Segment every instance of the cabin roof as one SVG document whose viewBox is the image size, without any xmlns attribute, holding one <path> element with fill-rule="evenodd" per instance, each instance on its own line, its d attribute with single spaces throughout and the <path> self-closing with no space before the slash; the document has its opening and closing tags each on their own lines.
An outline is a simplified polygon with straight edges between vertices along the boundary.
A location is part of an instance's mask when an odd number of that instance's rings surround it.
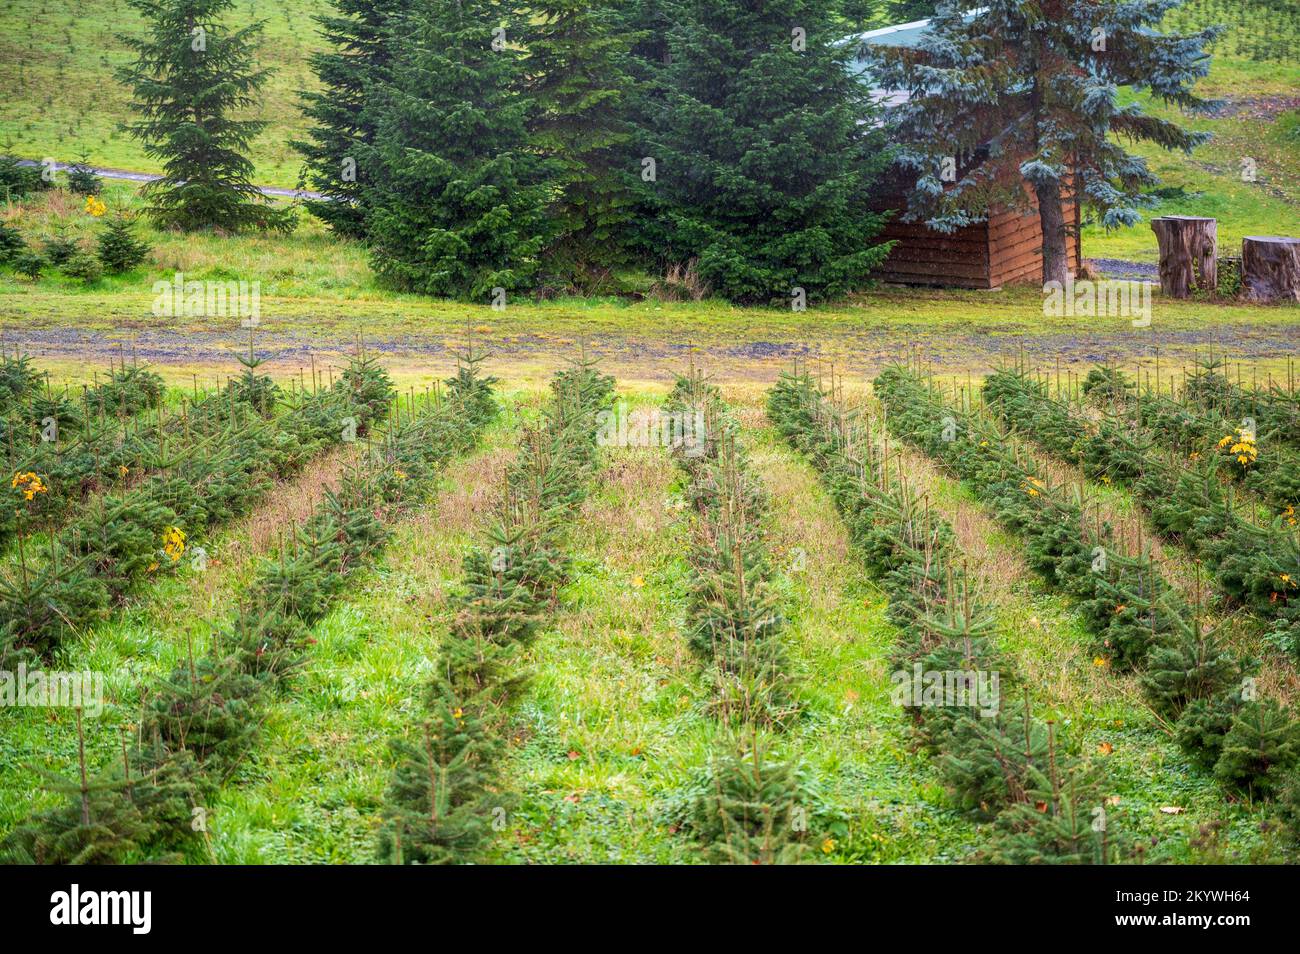
<svg viewBox="0 0 1300 954">
<path fill-rule="evenodd" d="M 898 46 L 915 47 L 919 45 L 922 36 L 927 30 L 930 20 L 924 19 L 908 23 L 885 27 L 858 34 L 851 38 L 861 43 L 883 46 Z"/>
</svg>

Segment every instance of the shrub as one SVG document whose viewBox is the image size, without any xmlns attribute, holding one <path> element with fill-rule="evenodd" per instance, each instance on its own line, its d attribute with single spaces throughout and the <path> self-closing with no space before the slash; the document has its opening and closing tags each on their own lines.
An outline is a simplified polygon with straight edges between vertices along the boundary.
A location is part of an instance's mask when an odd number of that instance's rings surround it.
<svg viewBox="0 0 1300 954">
<path fill-rule="evenodd" d="M 33 281 L 38 280 L 45 267 L 47 261 L 43 256 L 28 249 L 17 253 L 11 260 L 12 264 L 16 271 Z"/>
<path fill-rule="evenodd" d="M 0 155 L 0 196 L 9 199 L 19 199 L 33 192 L 48 189 L 50 184 L 41 178 L 40 167 L 19 165 L 19 159 Z"/>
<path fill-rule="evenodd" d="M 1242 290 L 1241 257 L 1218 257 L 1217 264 L 1217 293 L 1219 297 L 1228 298 L 1236 298 Z"/>
<path fill-rule="evenodd" d="M 4 223 L 0 221 L 0 264 L 8 263 L 19 253 L 26 249 L 26 245 L 18 231 Z"/>
<path fill-rule="evenodd" d="M 108 274 L 116 274 L 131 270 L 144 262 L 152 248 L 148 243 L 136 238 L 132 231 L 133 221 L 124 215 L 119 215 L 108 222 L 98 240 L 98 257 Z"/>
<path fill-rule="evenodd" d="M 98 259 L 85 251 L 79 251 L 66 261 L 63 268 L 64 273 L 70 277 L 77 278 L 87 285 L 93 284 L 102 278 L 104 271 L 103 267 Z"/>
<path fill-rule="evenodd" d="M 47 238 L 43 244 L 43 253 L 46 260 L 52 267 L 61 267 L 81 251 L 77 239 L 68 236 L 61 231 L 54 236 Z"/>
<path fill-rule="evenodd" d="M 103 186 L 103 181 L 92 171 L 84 155 L 67 170 L 68 187 L 73 193 L 84 196 L 99 195 Z"/>
</svg>

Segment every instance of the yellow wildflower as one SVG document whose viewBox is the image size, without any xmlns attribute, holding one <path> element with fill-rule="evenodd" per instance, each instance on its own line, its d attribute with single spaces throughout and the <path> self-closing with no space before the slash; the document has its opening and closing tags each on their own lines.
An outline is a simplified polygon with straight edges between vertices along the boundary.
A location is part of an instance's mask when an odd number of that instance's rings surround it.
<svg viewBox="0 0 1300 954">
<path fill-rule="evenodd" d="M 37 473 L 29 471 L 16 473 L 11 482 L 11 488 L 19 490 L 25 500 L 30 502 L 35 498 L 36 494 L 48 492 L 48 487 L 44 484 L 42 479 Z"/>
<path fill-rule="evenodd" d="M 85 211 L 94 217 L 100 217 L 106 213 L 106 206 L 104 202 L 94 195 L 91 195 L 86 197 Z"/>
<path fill-rule="evenodd" d="M 821 849 L 824 854 L 830 854 L 836 847 L 837 843 L 832 837 L 826 837 L 821 845 Z"/>
<path fill-rule="evenodd" d="M 163 534 L 164 552 L 173 562 L 177 562 L 185 550 L 185 544 L 186 534 L 180 528 L 172 526 L 166 529 Z"/>
</svg>

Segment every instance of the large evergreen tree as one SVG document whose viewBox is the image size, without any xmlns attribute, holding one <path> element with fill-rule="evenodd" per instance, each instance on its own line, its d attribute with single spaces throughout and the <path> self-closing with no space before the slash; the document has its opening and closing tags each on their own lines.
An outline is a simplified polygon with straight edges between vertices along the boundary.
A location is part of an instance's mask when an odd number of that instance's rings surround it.
<svg viewBox="0 0 1300 954">
<path fill-rule="evenodd" d="M 304 156 L 307 183 L 327 199 L 306 201 L 306 207 L 340 234 L 355 238 L 364 235 L 364 204 L 368 196 L 369 168 L 360 159 L 361 148 L 374 144 L 376 119 L 371 98 L 372 91 L 389 79 L 388 69 L 392 55 L 388 24 L 401 18 L 411 6 L 410 0 L 335 0 L 337 12 L 320 16 L 316 20 L 330 49 L 312 54 L 311 63 L 322 88 L 303 94 L 305 114 L 315 122 L 306 139 L 293 144 Z"/>
<path fill-rule="evenodd" d="M 252 228 L 289 230 L 294 222 L 290 212 L 272 207 L 251 181 L 253 166 L 247 155 L 249 144 L 268 125 L 265 121 L 233 118 L 239 112 L 253 107 L 270 70 L 254 68 L 255 42 L 262 28 L 262 20 L 238 30 L 227 30 L 220 21 L 234 0 L 128 0 L 147 23 L 144 36 L 121 38 L 136 54 L 135 62 L 119 70 L 119 79 L 131 88 L 137 120 L 123 128 L 145 144 L 146 155 L 162 160 L 164 176 L 145 185 L 141 192 L 150 203 L 148 210 L 159 226 L 191 230 L 214 227 L 234 232 Z"/>
<path fill-rule="evenodd" d="M 636 36 L 621 30 L 617 7 L 611 0 L 538 0 L 529 5 L 530 23 L 527 34 L 526 89 L 531 109 L 530 130 L 533 149 L 556 160 L 559 192 L 551 213 L 558 232 L 547 255 L 553 267 L 581 279 L 581 273 L 590 267 L 618 264 L 627 224 L 631 217 L 633 170 L 627 160 L 626 146 L 635 138 L 627 112 L 629 50 Z"/>
<path fill-rule="evenodd" d="M 1157 181 L 1143 158 L 1125 151 L 1120 136 L 1188 152 L 1205 137 L 1144 113 L 1141 102 L 1121 102 L 1120 89 L 1147 90 L 1158 99 L 1184 107 L 1198 104 L 1191 86 L 1209 70 L 1209 57 L 1202 51 L 1214 29 L 1183 37 L 1156 32 L 1165 14 L 1182 0 L 983 0 L 981 11 L 967 14 L 965 1 L 943 0 L 920 47 L 869 47 L 862 50 L 880 87 L 907 92 L 907 101 L 889 110 L 902 164 L 917 178 L 906 217 L 946 232 L 985 219 L 994 208 L 1031 209 L 1031 194 L 1037 204 L 1043 232 L 1043 280 L 1064 282 L 1068 271 L 1067 238 L 1071 224 L 1064 220 L 1060 202 L 1076 176 L 1082 202 L 1098 210 L 1106 227 L 1135 224 L 1145 191 Z"/>
<path fill-rule="evenodd" d="M 634 138 L 624 147 L 624 161 L 635 176 L 640 177 L 642 159 L 646 157 L 650 134 L 665 97 L 663 74 L 670 60 L 668 38 L 675 19 L 673 10 L 679 0 L 624 0 L 615 8 L 620 32 L 632 39 L 626 64 L 630 82 L 625 113 L 635 132 Z M 625 229 L 624 244 L 645 259 L 662 253 L 661 233 L 655 227 L 657 208 L 654 192 L 638 187 L 633 193 L 633 214 Z"/>
<path fill-rule="evenodd" d="M 552 193 L 544 163 L 527 145 L 527 100 L 520 94 L 522 55 L 511 11 L 499 0 L 417 0 L 409 16 L 388 24 L 395 51 L 390 80 L 376 94 L 376 141 L 359 151 L 375 180 L 366 214 L 367 234 L 372 243 L 372 267 L 394 287 L 428 294 L 486 300 L 498 289 L 529 287 L 550 229 L 544 212 Z"/>
<path fill-rule="evenodd" d="M 697 259 L 699 275 L 718 293 L 741 302 L 790 301 L 795 288 L 803 288 L 809 298 L 837 296 L 861 283 L 888 250 L 870 242 L 883 222 L 868 210 L 868 190 L 880 166 L 880 140 L 870 127 L 872 112 L 865 90 L 851 76 L 841 27 L 829 4 L 807 0 L 681 0 L 668 39 L 669 62 L 662 68 L 666 90 L 648 133 L 644 156 L 655 159 L 656 182 L 646 184 L 660 204 L 661 254 L 668 263 Z"/>
</svg>

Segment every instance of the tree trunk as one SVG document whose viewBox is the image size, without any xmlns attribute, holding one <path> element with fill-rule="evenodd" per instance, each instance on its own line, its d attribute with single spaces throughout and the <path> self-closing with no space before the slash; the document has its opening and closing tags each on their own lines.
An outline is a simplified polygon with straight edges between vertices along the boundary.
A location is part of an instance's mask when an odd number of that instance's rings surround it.
<svg viewBox="0 0 1300 954">
<path fill-rule="evenodd" d="M 1165 216 L 1152 219 L 1151 226 L 1157 237 L 1160 257 L 1159 271 L 1162 292 L 1170 297 L 1184 299 L 1197 289 L 1214 293 L 1217 289 L 1217 221 L 1212 218 L 1181 216 Z"/>
<path fill-rule="evenodd" d="M 1038 204 L 1042 239 L 1042 256 L 1043 260 L 1042 279 L 1044 283 L 1057 282 L 1064 286 L 1070 274 L 1067 238 L 1067 226 L 1063 213 L 1059 182 L 1053 181 L 1034 186 Z"/>
<path fill-rule="evenodd" d="M 1250 300 L 1266 302 L 1281 301 L 1300 301 L 1300 238 L 1247 236 L 1243 239 L 1241 272 L 1243 289 Z"/>
</svg>

